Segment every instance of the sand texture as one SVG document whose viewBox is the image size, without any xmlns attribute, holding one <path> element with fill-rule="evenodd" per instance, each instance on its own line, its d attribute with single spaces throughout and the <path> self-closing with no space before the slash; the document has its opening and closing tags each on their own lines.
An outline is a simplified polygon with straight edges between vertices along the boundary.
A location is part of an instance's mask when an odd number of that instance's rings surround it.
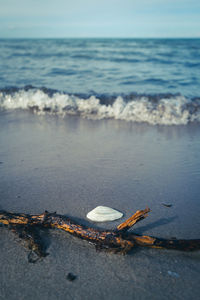
<svg viewBox="0 0 200 300">
<path fill-rule="evenodd" d="M 118 210 L 124 214 L 122 219 L 112 222 L 97 223 L 99 228 L 113 229 L 137 210 L 149 206 L 152 211 L 146 219 L 136 224 L 133 230 L 138 233 L 167 238 L 172 237 L 190 239 L 200 238 L 200 218 L 199 193 L 200 171 L 200 126 L 195 124 L 184 126 L 152 126 L 111 120 L 97 121 L 86 120 L 78 117 L 37 116 L 29 112 L 16 111 L 12 112 L 0 112 L 0 209 L 16 212 L 40 213 L 46 210 L 72 216 L 89 226 L 94 224 L 86 218 L 86 214 L 95 207 L 101 205 L 108 206 Z M 199 298 L 200 252 L 188 253 L 183 252 L 140 248 L 134 249 L 126 256 L 96 251 L 94 246 L 58 230 L 50 230 L 42 232 L 49 254 L 46 258 L 34 264 L 28 263 L 27 257 L 28 253 L 13 233 L 4 227 L 0 227 L 0 300 L 30 299 L 82 299 L 195 299 Z M 69 273 L 76 276 L 74 280 L 70 280 Z"/>
</svg>

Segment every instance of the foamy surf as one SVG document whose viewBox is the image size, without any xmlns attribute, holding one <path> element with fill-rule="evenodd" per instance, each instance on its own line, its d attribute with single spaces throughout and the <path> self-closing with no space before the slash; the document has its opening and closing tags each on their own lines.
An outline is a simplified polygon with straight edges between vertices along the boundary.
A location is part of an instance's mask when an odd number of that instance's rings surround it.
<svg viewBox="0 0 200 300">
<path fill-rule="evenodd" d="M 160 124 L 163 125 L 185 125 L 191 122 L 200 122 L 200 98 L 192 99 L 187 98 L 181 95 L 160 96 L 136 95 L 131 95 L 128 97 L 117 96 L 109 98 L 103 100 L 99 97 L 94 95 L 87 98 L 58 92 L 54 92 L 46 89 L 22 89 L 14 91 L 0 91 L 0 109 L 13 110 L 17 109 L 30 110 L 38 114 L 53 114 L 62 116 L 73 115 L 78 115 L 85 118 L 98 120 L 105 119 L 113 119 L 143 123 L 143 122 L 154 125 Z"/>
</svg>

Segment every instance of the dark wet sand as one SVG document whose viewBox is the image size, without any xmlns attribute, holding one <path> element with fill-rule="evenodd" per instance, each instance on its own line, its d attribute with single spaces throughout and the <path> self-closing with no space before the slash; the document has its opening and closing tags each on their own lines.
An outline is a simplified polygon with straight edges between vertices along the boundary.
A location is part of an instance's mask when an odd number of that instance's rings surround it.
<svg viewBox="0 0 200 300">
<path fill-rule="evenodd" d="M 0 112 L 0 209 L 16 212 L 39 213 L 46 209 L 82 219 L 85 224 L 91 224 L 85 217 L 88 211 L 99 205 L 106 205 L 124 212 L 124 218 L 120 221 L 98 224 L 103 228 L 113 228 L 137 210 L 149 206 L 152 210 L 148 218 L 137 224 L 134 230 L 138 233 L 163 237 L 192 238 L 200 238 L 200 216 L 199 194 L 200 172 L 200 125 L 195 125 L 166 127 L 162 126 L 152 126 L 107 120 L 108 121 L 89 121 L 77 117 L 59 118 L 52 116 L 39 116 L 26 112 Z M 153 249 L 137 248 L 125 257 L 104 252 L 97 252 L 92 245 L 57 230 L 50 230 L 45 237 L 45 242 L 48 247 L 49 256 L 34 265 L 27 262 L 28 251 L 20 244 L 15 236 L 5 228 L 1 226 L 0 231 L 0 299 L 114 299 L 197 299 L 199 295 L 200 261 L 200 252 L 190 253 Z M 70 271 L 78 277 L 73 281 L 67 280 L 67 275 Z M 168 208 L 161 204 L 173 204 Z"/>
</svg>

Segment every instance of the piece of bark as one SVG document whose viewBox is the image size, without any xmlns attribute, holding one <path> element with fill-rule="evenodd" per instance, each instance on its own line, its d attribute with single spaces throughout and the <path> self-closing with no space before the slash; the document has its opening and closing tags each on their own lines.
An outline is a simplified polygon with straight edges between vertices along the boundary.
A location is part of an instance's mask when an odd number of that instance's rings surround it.
<svg viewBox="0 0 200 300">
<path fill-rule="evenodd" d="M 150 210 L 148 207 L 144 210 L 138 210 L 137 212 L 124 222 L 119 225 L 118 224 L 117 230 L 120 231 L 126 231 L 134 225 L 139 221 L 142 220 L 148 216 L 148 212 L 150 212 Z"/>
<path fill-rule="evenodd" d="M 15 228 L 20 227 L 28 228 L 29 232 L 34 232 L 33 227 L 38 229 L 42 227 L 47 228 L 56 228 L 61 229 L 71 234 L 88 241 L 95 245 L 98 250 L 102 249 L 112 251 L 116 253 L 120 253 L 125 254 L 133 248 L 137 246 L 181 250 L 185 251 L 200 250 L 200 239 L 192 240 L 164 239 L 142 235 L 141 236 L 128 231 L 131 227 L 139 221 L 145 218 L 150 210 L 148 207 L 147 209 L 138 211 L 127 220 L 119 225 L 116 230 L 102 230 L 79 224 L 72 219 L 68 217 L 54 213 L 45 212 L 45 213 L 38 215 L 34 215 L 15 213 L 11 213 L 4 211 L 0 211 L 0 223 L 7 225 L 15 226 Z M 38 240 L 32 233 L 31 238 L 25 234 L 21 236 L 21 238 L 28 241 L 32 248 L 31 249 L 35 249 L 34 253 L 40 257 L 45 256 L 45 253 L 40 249 Z"/>
</svg>

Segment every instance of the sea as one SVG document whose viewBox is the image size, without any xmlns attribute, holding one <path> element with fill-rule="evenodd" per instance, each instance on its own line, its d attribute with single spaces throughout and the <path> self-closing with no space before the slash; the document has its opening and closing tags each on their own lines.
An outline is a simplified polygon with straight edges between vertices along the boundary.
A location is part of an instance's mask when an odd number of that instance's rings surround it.
<svg viewBox="0 0 200 300">
<path fill-rule="evenodd" d="M 63 116 L 74 115 L 89 119 L 111 119 L 122 120 L 126 122 L 145 123 L 153 125 L 183 125 L 200 122 L 200 39 L 132 39 L 100 38 L 96 39 L 79 38 L 75 39 L 0 39 L 0 110 L 29 110 L 37 114 L 50 114 Z"/>
</svg>

